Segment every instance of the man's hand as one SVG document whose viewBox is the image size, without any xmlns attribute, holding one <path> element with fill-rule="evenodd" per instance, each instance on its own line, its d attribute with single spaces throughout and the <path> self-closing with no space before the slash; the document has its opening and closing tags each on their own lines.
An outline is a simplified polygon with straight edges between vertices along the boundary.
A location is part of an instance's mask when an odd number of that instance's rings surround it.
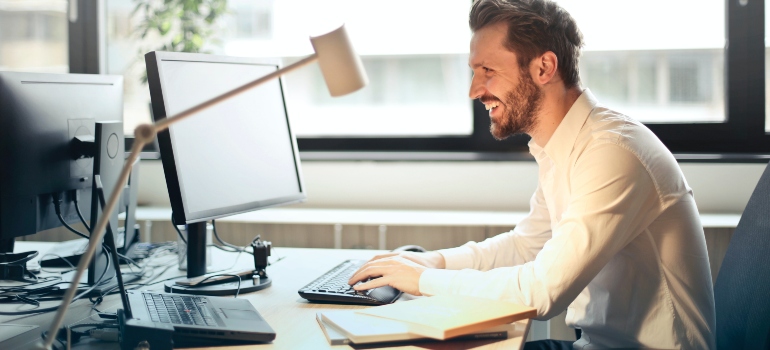
<svg viewBox="0 0 770 350">
<path fill-rule="evenodd" d="M 444 258 L 440 253 L 434 252 L 425 253 L 405 252 L 398 253 L 389 253 L 376 256 L 356 271 L 350 279 L 348 283 L 353 286 L 357 282 L 372 278 L 374 279 L 353 287 L 357 290 L 366 290 L 387 285 L 409 294 L 418 295 L 422 295 L 419 291 L 419 280 L 422 273 L 428 268 L 444 268 L 445 264 Z"/>
</svg>

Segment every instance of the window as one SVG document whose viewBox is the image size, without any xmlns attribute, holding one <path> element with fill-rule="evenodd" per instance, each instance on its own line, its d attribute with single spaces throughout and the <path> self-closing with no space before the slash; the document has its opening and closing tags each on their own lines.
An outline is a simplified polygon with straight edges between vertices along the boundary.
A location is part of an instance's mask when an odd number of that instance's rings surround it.
<svg viewBox="0 0 770 350">
<path fill-rule="evenodd" d="M 677 123 L 724 122 L 726 118 L 724 107 L 725 4 L 724 0 L 661 0 L 620 2 L 609 0 L 560 0 L 560 4 L 573 16 L 584 35 L 585 46 L 581 60 L 581 80 L 597 97 L 603 103 L 646 123 Z"/>
<path fill-rule="evenodd" d="M 318 28 L 344 23 L 370 77 L 370 85 L 362 91 L 340 98 L 330 98 L 317 64 L 283 76 L 288 109 L 296 134 L 302 138 L 352 138 L 469 136 L 473 129 L 472 105 L 466 96 L 470 80 L 467 58 L 469 31 L 466 24 L 468 1 L 421 0 L 417 1 L 398 0 L 385 6 L 380 2 L 366 1 L 339 1 L 339 5 L 311 0 L 274 1 L 230 0 L 228 4 L 229 12 L 221 22 L 216 41 L 205 48 L 212 53 L 237 56 L 280 57 L 285 66 L 313 53 L 307 35 L 323 33 Z M 149 120 L 149 98 L 146 85 L 140 81 L 144 62 L 136 59 L 141 49 L 151 50 L 160 46 L 150 38 L 139 44 L 137 35 L 131 31 L 134 2 L 130 0 L 113 0 L 108 3 L 108 73 L 126 75 L 126 131 L 130 132 L 139 123 Z M 446 40 L 439 42 L 432 38 L 433 32 L 447 34 Z M 422 28 L 426 20 L 434 27 L 428 34 Z M 402 18 L 404 7 L 410 7 L 410 18 Z M 344 14 L 336 11 L 341 8 L 346 9 Z"/>
<path fill-rule="evenodd" d="M 0 0 L 0 70 L 55 73 L 69 73 L 67 17 L 67 1 L 60 0 L 22 1 Z"/>
<path fill-rule="evenodd" d="M 371 80 L 370 87 L 337 100 L 329 97 L 317 66 L 312 65 L 284 77 L 288 109 L 299 140 L 300 151 L 395 152 L 399 158 L 406 152 L 462 152 L 491 155 L 492 159 L 505 158 L 514 153 L 527 151 L 525 135 L 499 142 L 490 137 L 488 113 L 480 104 L 467 99 L 471 73 L 467 63 L 470 34 L 466 23 L 471 0 L 395 0 L 388 2 L 341 0 L 319 2 L 312 0 L 228 0 L 229 11 L 218 27 L 217 42 L 205 47 L 212 53 L 236 56 L 280 57 L 285 66 L 313 52 L 307 36 L 324 32 L 334 23 L 345 23 Z M 671 150 L 680 155 L 706 153 L 753 154 L 770 152 L 770 141 L 764 131 L 770 131 L 770 113 L 765 111 L 765 81 L 770 82 L 770 74 L 761 74 L 768 58 L 764 58 L 765 10 L 763 0 L 660 0 L 638 1 L 594 0 L 558 0 L 571 13 L 584 33 L 586 44 L 580 64 L 582 82 L 595 93 L 601 102 L 646 123 Z M 126 128 L 131 131 L 136 122 L 149 120 L 149 97 L 141 78 L 144 60 L 137 60 L 140 51 L 152 46 L 152 38 L 140 44 L 132 33 L 134 0 L 112 0 L 107 3 L 107 72 L 126 75 Z"/>
</svg>

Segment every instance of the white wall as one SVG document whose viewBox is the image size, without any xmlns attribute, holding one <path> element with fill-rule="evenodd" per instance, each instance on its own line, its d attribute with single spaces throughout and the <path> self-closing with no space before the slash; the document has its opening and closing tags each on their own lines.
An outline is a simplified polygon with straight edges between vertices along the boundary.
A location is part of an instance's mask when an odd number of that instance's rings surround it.
<svg viewBox="0 0 770 350">
<path fill-rule="evenodd" d="M 308 195 L 308 202 L 296 206 L 320 208 L 401 209 L 516 211 L 527 211 L 529 199 L 536 186 L 537 166 L 534 162 L 383 162 L 355 161 L 347 162 L 307 161 L 302 164 L 305 183 Z M 694 193 L 699 209 L 702 213 L 741 213 L 766 164 L 718 164 L 684 163 L 680 165 Z M 161 161 L 142 161 L 139 200 L 140 205 L 170 206 Z"/>
</svg>

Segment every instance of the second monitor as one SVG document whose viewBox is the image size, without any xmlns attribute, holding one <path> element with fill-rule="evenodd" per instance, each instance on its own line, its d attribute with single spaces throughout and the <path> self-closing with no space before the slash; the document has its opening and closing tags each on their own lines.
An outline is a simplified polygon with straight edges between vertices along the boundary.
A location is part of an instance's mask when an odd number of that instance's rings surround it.
<svg viewBox="0 0 770 350">
<path fill-rule="evenodd" d="M 187 277 L 197 277 L 206 273 L 205 249 L 205 221 L 260 209 L 300 202 L 306 200 L 296 139 L 292 131 L 286 109 L 281 81 L 277 79 L 259 86 L 202 111 L 188 120 L 172 125 L 168 130 L 158 134 L 158 141 L 175 224 L 188 226 Z M 145 57 L 154 118 L 159 121 L 278 70 L 280 65 L 273 60 L 185 53 L 149 52 Z"/>
</svg>

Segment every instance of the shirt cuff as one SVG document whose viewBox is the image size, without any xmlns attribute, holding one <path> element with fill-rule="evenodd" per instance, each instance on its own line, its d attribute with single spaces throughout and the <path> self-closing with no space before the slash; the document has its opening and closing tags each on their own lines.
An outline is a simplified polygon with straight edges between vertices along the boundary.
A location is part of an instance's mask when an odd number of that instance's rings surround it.
<svg viewBox="0 0 770 350">
<path fill-rule="evenodd" d="M 430 296 L 442 294 L 451 294 L 451 288 L 450 288 L 452 281 L 459 271 L 454 270 L 434 269 L 426 269 L 421 275 L 419 281 L 419 290 L 422 295 Z"/>
<path fill-rule="evenodd" d="M 437 251 L 444 257 L 445 263 L 445 269 L 450 270 L 459 270 L 467 268 L 473 268 L 474 264 L 473 259 L 473 250 L 466 245 L 464 245 L 459 247 L 439 250 Z"/>
</svg>

